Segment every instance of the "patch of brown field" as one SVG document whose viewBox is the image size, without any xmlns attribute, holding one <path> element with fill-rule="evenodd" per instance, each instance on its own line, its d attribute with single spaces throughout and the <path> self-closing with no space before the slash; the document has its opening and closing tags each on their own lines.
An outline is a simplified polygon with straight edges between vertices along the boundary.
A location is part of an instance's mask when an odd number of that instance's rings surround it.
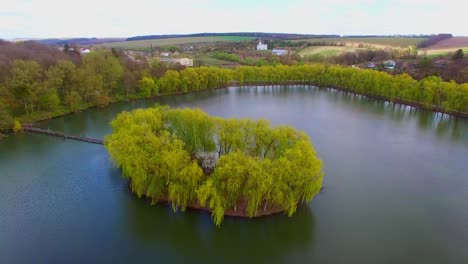
<svg viewBox="0 0 468 264">
<path fill-rule="evenodd" d="M 445 39 L 429 47 L 428 46 L 428 50 L 441 50 L 448 49 L 453 50 L 459 48 L 468 48 L 468 37 L 454 37 L 449 39 Z"/>
</svg>

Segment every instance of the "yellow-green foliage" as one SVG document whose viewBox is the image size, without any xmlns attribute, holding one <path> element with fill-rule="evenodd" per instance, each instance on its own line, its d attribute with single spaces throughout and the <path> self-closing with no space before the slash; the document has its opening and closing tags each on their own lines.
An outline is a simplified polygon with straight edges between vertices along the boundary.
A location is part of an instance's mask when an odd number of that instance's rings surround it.
<svg viewBox="0 0 468 264">
<path fill-rule="evenodd" d="M 237 67 L 232 75 L 240 85 L 251 83 L 280 84 L 292 81 L 297 82 L 310 83 L 326 87 L 334 86 L 357 93 L 365 95 L 377 96 L 392 101 L 399 99 L 421 104 L 428 108 L 436 107 L 448 111 L 468 113 L 468 83 L 458 84 L 453 81 L 449 82 L 445 82 L 441 78 L 433 76 L 425 78 L 419 81 L 415 80 L 408 74 L 393 75 L 383 72 L 372 70 L 362 70 L 349 67 L 314 64 L 316 65 L 278 66 L 265 66 L 259 67 L 243 66 Z"/>
<path fill-rule="evenodd" d="M 228 85 L 233 81 L 240 85 L 251 84 L 282 84 L 291 82 L 320 85 L 325 87 L 336 86 L 346 90 L 361 94 L 381 97 L 393 101 L 400 99 L 422 104 L 428 108 L 434 107 L 453 112 L 468 112 L 468 84 L 458 84 L 452 81 L 447 83 L 438 77 L 431 76 L 419 81 L 415 80 L 408 74 L 392 75 L 388 73 L 372 70 L 362 70 L 349 67 L 316 64 L 312 65 L 303 65 L 287 66 L 283 65 L 258 67 L 252 66 L 240 66 L 234 69 L 223 69 L 212 67 L 187 68 L 179 73 L 169 71 L 156 83 L 161 94 L 211 89 Z"/>
<path fill-rule="evenodd" d="M 323 175 L 321 161 L 318 159 L 307 135 L 290 127 L 282 126 L 273 128 L 267 120 L 254 121 L 247 119 L 225 119 L 212 117 L 198 109 L 170 109 L 166 107 L 157 107 L 148 109 L 122 113 L 112 121 L 113 134 L 107 137 L 105 144 L 115 164 L 123 170 L 123 175 L 131 180 L 131 188 L 139 197 L 144 196 L 150 197 L 154 203 L 166 199 L 171 200 L 174 210 L 185 210 L 186 206 L 198 202 L 211 208 L 215 224 L 219 226 L 227 209 L 237 210 L 236 205 L 241 201 L 247 201 L 247 214 L 252 217 L 256 215 L 260 207 L 279 206 L 290 216 L 295 212 L 299 202 L 309 202 L 321 188 Z M 212 173 L 203 173 L 203 169 L 194 157 L 200 153 L 211 153 L 219 158 Z"/>
<path fill-rule="evenodd" d="M 15 133 L 19 133 L 23 131 L 23 129 L 21 123 L 17 120 L 15 120 L 13 124 L 13 130 Z"/>
</svg>

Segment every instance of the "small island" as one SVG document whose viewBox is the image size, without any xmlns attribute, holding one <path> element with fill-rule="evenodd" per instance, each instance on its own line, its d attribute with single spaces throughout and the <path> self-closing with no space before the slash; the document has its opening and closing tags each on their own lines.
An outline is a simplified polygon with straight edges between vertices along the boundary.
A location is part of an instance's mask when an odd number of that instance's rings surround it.
<svg viewBox="0 0 468 264">
<path fill-rule="evenodd" d="M 225 215 L 244 217 L 255 217 L 284 212 L 290 216 L 294 214 L 299 204 L 309 202 L 321 189 L 323 176 L 322 165 L 307 135 L 288 126 L 272 127 L 268 120 L 256 120 L 212 117 L 199 109 L 174 109 L 164 106 L 149 108 L 120 113 L 112 122 L 113 133 L 105 138 L 105 144 L 113 161 L 122 170 L 124 177 L 129 178 L 131 190 L 139 197 L 149 197 L 153 203 L 167 202 L 171 203 L 174 211 L 190 208 L 210 211 L 215 224 L 219 227 Z"/>
</svg>

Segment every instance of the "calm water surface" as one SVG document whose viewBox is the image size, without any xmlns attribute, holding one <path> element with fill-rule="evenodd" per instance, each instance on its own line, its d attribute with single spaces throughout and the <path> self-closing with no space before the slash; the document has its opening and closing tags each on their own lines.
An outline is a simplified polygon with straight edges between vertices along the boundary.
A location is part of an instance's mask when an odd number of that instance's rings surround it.
<svg viewBox="0 0 468 264">
<path fill-rule="evenodd" d="M 229 117 L 267 118 L 275 125 L 286 124 L 308 132 L 324 164 L 326 188 L 309 205 L 302 208 L 291 218 L 282 215 L 252 220 L 227 218 L 219 229 L 213 225 L 209 214 L 197 212 L 173 213 L 168 206 L 151 206 L 148 201 L 136 198 L 129 192 L 127 183 L 112 165 L 106 151 L 102 146 L 38 135 L 16 135 L 0 141 L 0 263 L 117 263 L 143 261 L 150 263 L 374 263 L 468 263 L 468 121 L 447 117 L 328 90 L 306 87 L 267 87 L 235 88 L 162 98 L 157 100 L 119 103 L 100 109 L 92 109 L 41 123 L 41 127 L 61 130 L 74 134 L 100 138 L 111 132 L 109 122 L 120 111 L 153 106 L 156 102 L 177 107 L 199 107 L 213 115 Z"/>
</svg>

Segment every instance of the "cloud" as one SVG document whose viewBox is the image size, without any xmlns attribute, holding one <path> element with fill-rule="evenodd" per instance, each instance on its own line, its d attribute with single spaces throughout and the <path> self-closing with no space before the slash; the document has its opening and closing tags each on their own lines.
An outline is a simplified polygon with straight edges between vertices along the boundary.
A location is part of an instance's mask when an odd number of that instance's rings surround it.
<svg viewBox="0 0 468 264">
<path fill-rule="evenodd" d="M 13 1 L 1 0 L 3 5 L 0 14 L 0 37 L 6 38 L 19 37 L 121 37 L 150 34 L 164 34 L 206 32 L 258 31 L 269 32 L 288 32 L 330 34 L 399 34 L 451 32 L 458 35 L 468 35 L 468 30 L 461 21 L 464 16 L 460 1 L 450 0 L 401 0 L 387 1 L 365 0 L 315 0 L 311 1 L 299 0 L 281 1 L 275 0 L 265 1 L 240 0 L 234 1 L 196 0 L 134 0 L 130 1 L 86 0 L 71 2 L 52 0 L 17 0 Z"/>
</svg>

